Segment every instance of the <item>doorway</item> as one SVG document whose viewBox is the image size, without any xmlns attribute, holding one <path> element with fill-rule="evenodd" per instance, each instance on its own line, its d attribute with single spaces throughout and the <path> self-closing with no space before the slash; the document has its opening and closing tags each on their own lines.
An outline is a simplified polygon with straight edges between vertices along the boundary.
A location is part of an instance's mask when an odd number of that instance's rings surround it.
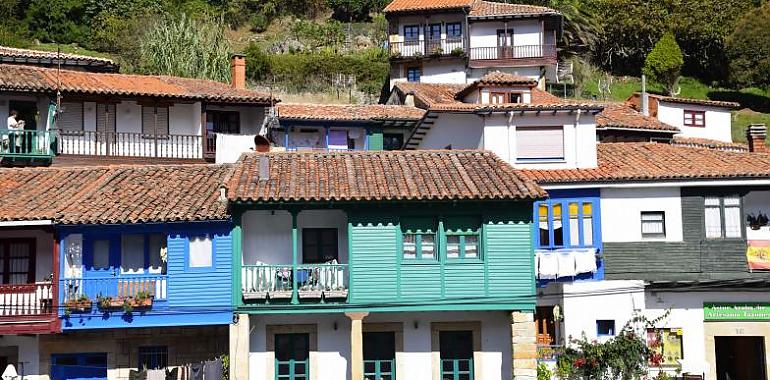
<svg viewBox="0 0 770 380">
<path fill-rule="evenodd" d="M 396 336 L 395 332 L 363 332 L 363 339 L 364 373 L 364 380 L 393 380 L 395 376 Z"/>
<path fill-rule="evenodd" d="M 107 353 L 83 353 L 81 354 L 56 354 L 52 355 L 51 368 L 51 376 L 52 380 L 107 380 Z"/>
<path fill-rule="evenodd" d="M 9 103 L 9 112 L 14 110 L 18 112 L 18 121 L 24 121 L 24 130 L 37 130 L 37 122 L 38 114 L 37 103 L 33 101 L 26 101 L 11 100 Z"/>
<path fill-rule="evenodd" d="M 756 336 L 715 336 L 715 352 L 716 360 L 717 380 L 766 380 L 765 353 L 764 338 Z"/>
<path fill-rule="evenodd" d="M 536 313 L 535 317 L 537 334 L 536 336 L 538 345 L 550 346 L 556 344 L 556 325 L 552 306 L 538 306 L 536 309 Z"/>
<path fill-rule="evenodd" d="M 498 59 L 507 58 L 514 58 L 513 50 L 514 42 L 514 29 L 497 29 L 497 37 Z"/>
</svg>

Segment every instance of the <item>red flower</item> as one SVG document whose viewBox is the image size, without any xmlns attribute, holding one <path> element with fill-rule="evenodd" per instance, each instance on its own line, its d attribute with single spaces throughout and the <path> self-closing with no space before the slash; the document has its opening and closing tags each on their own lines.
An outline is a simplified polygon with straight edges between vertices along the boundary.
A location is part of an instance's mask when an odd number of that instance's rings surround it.
<svg viewBox="0 0 770 380">
<path fill-rule="evenodd" d="M 575 360 L 573 364 L 575 366 L 573 367 L 579 368 L 585 365 L 586 364 L 586 360 L 583 358 L 579 358 Z"/>
</svg>

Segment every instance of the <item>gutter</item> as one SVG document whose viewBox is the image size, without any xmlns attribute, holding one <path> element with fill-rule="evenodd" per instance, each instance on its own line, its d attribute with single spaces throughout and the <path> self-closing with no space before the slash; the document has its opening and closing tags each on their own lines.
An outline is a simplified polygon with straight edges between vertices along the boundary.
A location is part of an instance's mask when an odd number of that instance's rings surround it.
<svg viewBox="0 0 770 380">
<path fill-rule="evenodd" d="M 0 227 L 9 227 L 30 226 L 46 226 L 53 225 L 53 221 L 48 219 L 44 219 L 42 220 L 28 220 L 6 221 L 0 221 Z"/>
</svg>

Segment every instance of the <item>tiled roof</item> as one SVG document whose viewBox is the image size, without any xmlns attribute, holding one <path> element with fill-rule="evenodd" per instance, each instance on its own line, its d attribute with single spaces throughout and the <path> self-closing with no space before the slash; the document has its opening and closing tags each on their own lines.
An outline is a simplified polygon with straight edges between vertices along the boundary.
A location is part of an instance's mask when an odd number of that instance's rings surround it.
<svg viewBox="0 0 770 380">
<path fill-rule="evenodd" d="M 602 129 L 612 128 L 646 130 L 675 133 L 679 132 L 679 128 L 660 122 L 656 117 L 646 116 L 635 110 L 630 104 L 624 103 L 613 102 L 611 103 L 606 103 L 603 111 L 596 116 L 596 120 L 597 128 Z"/>
<path fill-rule="evenodd" d="M 725 142 L 716 140 L 701 138 L 678 136 L 674 136 L 672 143 L 673 145 L 705 148 L 730 151 L 744 152 L 750 151 L 748 145 L 740 143 Z"/>
<path fill-rule="evenodd" d="M 548 111 L 571 110 L 585 110 L 600 111 L 604 108 L 601 104 L 583 103 L 550 103 L 546 104 L 524 103 L 485 104 L 467 103 L 461 103 L 453 103 L 439 104 L 431 107 L 430 111 L 446 111 L 469 112 L 476 112 L 480 113 L 489 112 L 516 111 Z"/>
<path fill-rule="evenodd" d="M 209 80 L 162 76 L 96 73 L 66 70 L 60 70 L 28 66 L 0 64 L 0 91 L 10 91 L 51 93 L 55 92 L 60 82 L 63 94 L 98 95 L 107 95 L 133 97 L 141 96 L 176 99 L 257 104 L 270 103 L 270 95 L 256 91 L 234 88 L 228 84 Z"/>
<path fill-rule="evenodd" d="M 497 16 L 528 16 L 547 15 L 551 14 L 556 15 L 561 14 L 557 11 L 550 8 L 539 6 L 520 4 L 514 4 L 490 1 L 474 1 L 471 7 L 469 14 L 470 18 Z"/>
<path fill-rule="evenodd" d="M 498 71 L 494 71 L 486 74 L 479 79 L 469 84 L 456 94 L 455 98 L 462 99 L 469 93 L 473 91 L 477 88 L 487 86 L 491 87 L 502 86 L 525 86 L 531 88 L 537 85 L 537 81 L 531 78 L 511 74 Z"/>
<path fill-rule="evenodd" d="M 473 0 L 392 0 L 384 9 L 384 13 L 397 12 L 402 12 L 428 10 L 449 9 L 470 7 Z"/>
<path fill-rule="evenodd" d="M 567 183 L 588 183 L 675 180 L 721 179 L 770 178 L 770 154 L 732 152 L 702 148 L 683 147 L 660 143 L 600 143 L 598 147 L 598 167 L 589 169 L 524 170 L 525 175 L 542 184 Z"/>
<path fill-rule="evenodd" d="M 72 61 L 84 64 L 90 64 L 94 63 L 102 65 L 116 65 L 112 59 L 65 53 L 50 52 L 38 50 L 13 48 L 5 46 L 0 46 L 0 61 L 13 62 L 21 62 L 45 60 L 47 61 L 58 62 Z"/>
<path fill-rule="evenodd" d="M 434 104 L 458 102 L 455 99 L 456 94 L 463 89 L 466 85 L 458 84 L 438 84 L 426 83 L 404 82 L 396 82 L 393 88 L 402 96 L 410 93 L 414 94 L 416 105 L 421 108 L 428 108 Z"/>
<path fill-rule="evenodd" d="M 356 121 L 379 120 L 420 120 L 426 111 L 416 107 L 397 105 L 382 105 L 378 104 L 364 105 L 313 104 L 292 104 L 282 103 L 277 106 L 279 119 L 325 120 L 349 120 Z"/>
<path fill-rule="evenodd" d="M 682 104 L 687 104 L 735 109 L 740 108 L 741 104 L 734 102 L 698 99 L 674 97 L 648 93 L 648 97 L 654 101 L 656 100 L 664 102 Z M 634 93 L 629 99 L 637 109 L 641 107 L 641 93 Z"/>
<path fill-rule="evenodd" d="M 384 201 L 443 200 L 508 200 L 541 198 L 546 195 L 534 182 L 523 179 L 516 170 L 492 153 L 483 151 L 379 151 L 328 153 L 306 152 L 257 153 L 243 155 L 235 167 L 227 186 L 228 199 L 232 201 L 278 202 Z M 266 160 L 269 167 L 269 178 L 261 181 L 259 173 L 261 160 Z"/>
<path fill-rule="evenodd" d="M 218 200 L 220 186 L 230 167 L 222 165 L 127 165 L 81 168 L 48 168 L 0 169 L 0 196 L 11 201 L 5 202 L 0 211 L 0 221 L 50 219 L 63 224 L 112 224 L 212 220 L 223 220 L 228 218 L 225 203 Z"/>
<path fill-rule="evenodd" d="M 534 104 L 552 104 L 569 103 L 564 99 L 560 98 L 548 92 L 535 87 L 530 90 L 531 96 L 531 102 Z"/>
</svg>

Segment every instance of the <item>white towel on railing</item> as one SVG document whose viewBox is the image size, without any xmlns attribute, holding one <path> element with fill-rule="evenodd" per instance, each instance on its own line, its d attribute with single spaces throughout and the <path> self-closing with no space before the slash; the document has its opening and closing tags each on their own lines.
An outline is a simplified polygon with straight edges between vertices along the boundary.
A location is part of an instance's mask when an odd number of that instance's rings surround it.
<svg viewBox="0 0 770 380">
<path fill-rule="evenodd" d="M 537 250 L 536 253 L 536 266 L 539 279 L 553 279 L 557 278 L 558 270 L 558 259 L 554 251 L 546 250 Z"/>
<path fill-rule="evenodd" d="M 577 275 L 576 268 L 576 264 L 574 250 L 568 249 L 561 249 L 556 251 L 556 253 L 558 260 L 558 264 L 557 277 L 573 277 Z"/>
<path fill-rule="evenodd" d="M 587 273 L 592 273 L 596 272 L 597 268 L 596 261 L 596 249 L 592 248 L 575 249 L 574 251 L 576 271 L 578 274 Z"/>
</svg>

